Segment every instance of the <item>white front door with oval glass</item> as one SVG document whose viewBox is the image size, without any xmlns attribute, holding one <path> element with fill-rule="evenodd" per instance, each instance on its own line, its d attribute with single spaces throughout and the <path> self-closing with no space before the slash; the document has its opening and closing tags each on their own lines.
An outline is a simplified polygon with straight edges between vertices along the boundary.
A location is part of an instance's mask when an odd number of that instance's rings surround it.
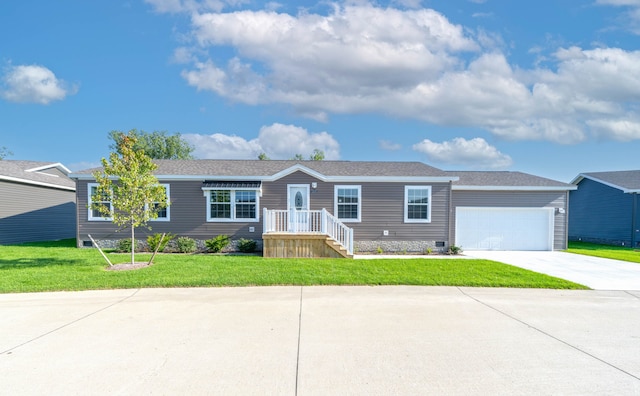
<svg viewBox="0 0 640 396">
<path fill-rule="evenodd" d="M 289 232 L 310 232 L 309 197 L 310 186 L 306 184 L 293 184 L 288 186 L 288 196 L 289 226 Z"/>
</svg>

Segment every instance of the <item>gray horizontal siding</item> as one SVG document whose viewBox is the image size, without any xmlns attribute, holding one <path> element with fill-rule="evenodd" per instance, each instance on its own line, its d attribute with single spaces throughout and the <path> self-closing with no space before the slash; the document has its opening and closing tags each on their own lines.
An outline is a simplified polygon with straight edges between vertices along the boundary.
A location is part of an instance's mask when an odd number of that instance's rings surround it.
<svg viewBox="0 0 640 396">
<path fill-rule="evenodd" d="M 324 183 L 302 172 L 297 172 L 272 183 L 263 184 L 264 198 L 261 202 L 263 207 L 270 209 L 287 209 L 287 184 L 310 184 L 314 182 L 318 183 L 317 188 L 310 193 L 310 209 L 315 210 L 327 209 L 332 215 L 334 211 L 334 186 L 339 185 L 361 185 L 361 222 L 349 222 L 344 224 L 354 229 L 354 239 L 360 241 L 394 240 L 399 241 L 414 241 L 418 240 L 433 241 L 447 241 L 448 202 L 450 189 L 448 183 L 432 184 L 432 223 L 404 223 L 404 187 L 412 183 L 360 183 L 356 182 L 340 183 Z M 383 235 L 384 230 L 390 231 L 388 236 Z"/>
<path fill-rule="evenodd" d="M 317 183 L 317 188 L 310 191 L 310 209 L 315 210 L 327 209 L 332 214 L 334 210 L 334 183 L 325 183 L 303 172 L 296 172 L 274 182 L 262 183 L 262 195 L 260 202 L 260 222 L 206 222 L 206 200 L 202 190 L 202 182 L 194 181 L 159 181 L 170 184 L 170 222 L 150 222 L 151 231 L 141 228 L 135 231 L 141 239 L 152 233 L 170 232 L 180 236 L 187 236 L 197 239 L 208 239 L 220 234 L 226 234 L 235 239 L 244 238 L 261 239 L 263 227 L 262 216 L 262 209 L 287 209 L 287 185 Z M 448 241 L 447 235 L 449 188 L 448 183 L 432 184 L 432 223 L 404 223 L 404 183 L 337 183 L 341 185 L 362 185 L 362 223 L 345 223 L 354 230 L 354 239 L 370 241 L 383 240 L 405 240 Z M 78 216 L 79 222 L 78 233 L 79 245 L 90 234 L 96 239 L 117 239 L 129 237 L 129 231 L 118 231 L 113 223 L 101 221 L 88 221 L 87 196 L 87 181 L 79 180 L 77 184 Z M 389 230 L 389 236 L 383 236 L 383 230 Z M 249 227 L 254 227 L 254 232 L 250 232 Z"/>
<path fill-rule="evenodd" d="M 619 190 L 588 179 L 583 179 L 578 185 L 578 189 L 570 192 L 570 201 L 571 209 L 569 221 L 569 240 L 598 241 L 604 243 L 631 245 L 632 231 L 633 194 L 626 194 Z"/>
<path fill-rule="evenodd" d="M 73 191 L 68 191 L 51 188 L 11 182 L 0 182 L 0 244 L 8 244 L 65 239 L 74 237 L 76 228 L 75 213 L 75 195 Z"/>
<path fill-rule="evenodd" d="M 557 210 L 554 215 L 554 249 L 559 250 L 566 249 L 567 245 L 567 192 L 508 191 L 472 191 L 454 190 L 452 198 L 453 210 L 451 225 L 452 227 L 452 235 L 455 235 L 455 208 L 460 207 L 490 207 L 495 208 L 506 207 L 564 208 L 566 213 L 559 213 Z"/>
</svg>

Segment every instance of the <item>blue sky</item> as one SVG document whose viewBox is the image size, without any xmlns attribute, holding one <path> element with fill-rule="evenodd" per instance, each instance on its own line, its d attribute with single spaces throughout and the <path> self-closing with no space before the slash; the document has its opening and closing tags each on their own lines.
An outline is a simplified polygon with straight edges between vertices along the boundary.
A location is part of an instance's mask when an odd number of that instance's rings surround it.
<svg viewBox="0 0 640 396">
<path fill-rule="evenodd" d="M 248 0 L 73 0 L 49 1 L 0 1 L 0 145 L 14 154 L 6 158 L 61 162 L 73 171 L 95 166 L 109 153 L 108 131 L 134 129 L 178 133 L 195 146 L 197 158 L 255 158 L 262 151 L 275 160 L 308 155 L 316 148 L 323 150 L 327 159 L 358 160 L 420 161 L 447 170 L 515 170 L 568 182 L 580 172 L 639 169 L 640 132 L 640 0 L 562 0 L 541 2 L 504 0 L 421 0 L 325 2 L 259 2 Z"/>
</svg>

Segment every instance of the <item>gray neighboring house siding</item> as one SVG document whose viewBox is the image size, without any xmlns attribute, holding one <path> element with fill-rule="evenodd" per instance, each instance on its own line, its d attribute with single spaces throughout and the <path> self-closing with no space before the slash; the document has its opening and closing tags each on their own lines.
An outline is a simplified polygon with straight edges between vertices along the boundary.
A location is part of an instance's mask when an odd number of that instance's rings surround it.
<svg viewBox="0 0 640 396">
<path fill-rule="evenodd" d="M 67 177 L 68 170 L 60 164 L 31 161 L 0 160 L 0 244 L 12 244 L 30 242 L 56 240 L 74 238 L 76 234 L 76 224 L 75 185 L 73 181 Z"/>
<path fill-rule="evenodd" d="M 569 223 L 569 240 L 624 246 L 640 247 L 640 218 L 638 196 L 640 189 L 640 171 L 622 171 L 618 172 L 598 172 L 581 174 L 574 180 L 577 190 L 571 192 L 570 198 L 571 208 Z"/>
</svg>

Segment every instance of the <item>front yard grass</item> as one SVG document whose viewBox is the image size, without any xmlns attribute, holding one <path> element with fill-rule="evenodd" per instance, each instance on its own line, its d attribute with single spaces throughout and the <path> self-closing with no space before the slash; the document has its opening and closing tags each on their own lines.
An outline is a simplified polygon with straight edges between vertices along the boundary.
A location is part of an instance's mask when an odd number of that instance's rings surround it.
<svg viewBox="0 0 640 396">
<path fill-rule="evenodd" d="M 628 247 L 604 245 L 581 242 L 569 242 L 568 252 L 573 253 L 613 259 L 638 263 L 640 263 L 640 251 Z"/>
<path fill-rule="evenodd" d="M 191 255 L 169 254 L 158 254 L 151 267 L 128 271 L 106 271 L 107 264 L 96 249 L 76 249 L 74 239 L 56 242 L 36 243 L 20 245 L 0 246 L 0 293 L 129 288 L 173 287 L 263 286 L 272 285 L 420 285 L 571 289 L 587 289 L 583 286 L 560 279 L 488 260 L 464 259 L 404 259 L 400 256 L 396 259 L 357 260 L 341 259 L 277 259 L 249 256 L 198 254 Z M 114 263 L 125 263 L 131 257 L 127 254 L 108 253 L 110 260 Z M 148 261 L 150 254 L 136 254 L 136 261 Z"/>
</svg>

